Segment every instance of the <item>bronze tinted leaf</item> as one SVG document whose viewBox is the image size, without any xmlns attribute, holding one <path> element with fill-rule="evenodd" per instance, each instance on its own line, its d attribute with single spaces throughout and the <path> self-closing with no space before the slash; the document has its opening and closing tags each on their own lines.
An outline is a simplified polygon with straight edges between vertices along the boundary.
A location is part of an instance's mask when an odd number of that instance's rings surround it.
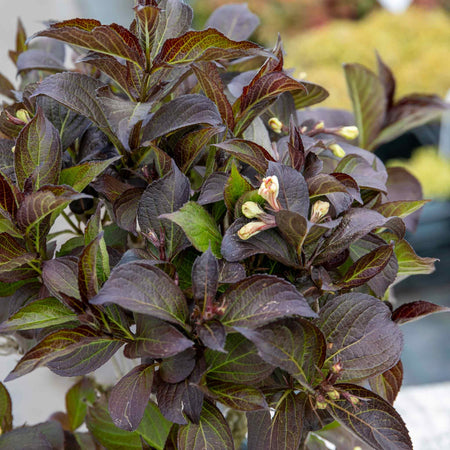
<svg viewBox="0 0 450 450">
<path fill-rule="evenodd" d="M 401 305 L 393 312 L 392 316 L 392 320 L 398 324 L 402 324 L 414 321 L 426 316 L 432 314 L 440 312 L 449 312 L 450 308 L 448 307 L 437 305 L 429 302 L 423 301 L 417 301 L 413 302 L 407 303 Z"/>
<path fill-rule="evenodd" d="M 392 405 L 393 405 L 396 398 L 401 387 L 403 379 L 403 366 L 400 360 L 395 366 L 379 375 L 375 377 L 369 379 L 370 389 L 381 397 Z"/>
</svg>

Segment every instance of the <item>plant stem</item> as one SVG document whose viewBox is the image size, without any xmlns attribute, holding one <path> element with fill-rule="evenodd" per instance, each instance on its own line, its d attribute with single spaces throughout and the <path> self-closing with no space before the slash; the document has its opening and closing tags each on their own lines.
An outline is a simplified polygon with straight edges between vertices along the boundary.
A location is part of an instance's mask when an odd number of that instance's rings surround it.
<svg viewBox="0 0 450 450">
<path fill-rule="evenodd" d="M 77 235 L 81 235 L 83 234 L 81 230 L 63 210 L 61 213 L 61 214 L 64 218 L 68 224 L 74 231 Z"/>
</svg>

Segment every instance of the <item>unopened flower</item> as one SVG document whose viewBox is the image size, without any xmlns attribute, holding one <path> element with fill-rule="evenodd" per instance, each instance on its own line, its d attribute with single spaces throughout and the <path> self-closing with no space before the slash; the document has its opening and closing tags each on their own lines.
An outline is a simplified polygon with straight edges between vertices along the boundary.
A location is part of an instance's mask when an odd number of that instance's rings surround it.
<svg viewBox="0 0 450 450">
<path fill-rule="evenodd" d="M 332 391 L 327 392 L 328 397 L 332 400 L 338 400 L 340 398 L 340 394 L 336 389 L 330 390 Z"/>
<path fill-rule="evenodd" d="M 357 127 L 355 126 L 345 126 L 337 130 L 335 134 L 340 136 L 348 140 L 351 140 L 356 139 L 359 135 L 359 131 Z"/>
<path fill-rule="evenodd" d="M 274 132 L 280 134 L 283 128 L 283 124 L 278 118 L 274 117 L 273 117 L 269 119 L 268 123 L 270 127 Z"/>
<path fill-rule="evenodd" d="M 356 406 L 360 403 L 360 399 L 357 397 L 353 395 L 349 394 L 347 397 L 348 401 L 353 405 Z"/>
<path fill-rule="evenodd" d="M 281 208 L 277 199 L 279 192 L 279 184 L 277 176 L 268 176 L 270 177 L 263 178 L 262 182 L 258 191 L 258 194 L 266 200 L 275 211 L 279 211 Z"/>
<path fill-rule="evenodd" d="M 237 233 L 240 239 L 245 240 L 246 240 L 264 230 L 272 227 L 272 226 L 261 221 L 252 221 L 254 222 L 250 222 L 242 227 L 241 227 Z"/>
<path fill-rule="evenodd" d="M 246 201 L 242 206 L 242 212 L 245 217 L 250 218 L 255 218 L 259 216 L 260 215 L 265 213 L 263 209 L 255 202 L 251 201 Z"/>
<path fill-rule="evenodd" d="M 19 109 L 16 113 L 16 117 L 20 120 L 26 124 L 27 123 L 31 120 L 31 118 L 27 110 L 23 109 Z"/>
<path fill-rule="evenodd" d="M 316 409 L 326 409 L 327 407 L 327 403 L 323 395 L 318 395 L 316 399 L 316 401 L 315 405 Z"/>
<path fill-rule="evenodd" d="M 321 122 L 316 123 L 314 127 L 314 130 L 317 130 L 324 129 L 324 121 L 319 121 Z"/>
<path fill-rule="evenodd" d="M 328 213 L 330 207 L 330 203 L 325 201 L 317 200 L 314 204 L 312 208 L 311 216 L 310 221 L 316 223 Z"/>
<path fill-rule="evenodd" d="M 332 365 L 331 370 L 333 373 L 338 374 L 343 370 L 343 366 L 342 362 L 338 361 Z"/>
<path fill-rule="evenodd" d="M 328 147 L 335 156 L 339 158 L 343 158 L 346 154 L 345 150 L 338 144 L 335 143 L 328 146 Z"/>
</svg>

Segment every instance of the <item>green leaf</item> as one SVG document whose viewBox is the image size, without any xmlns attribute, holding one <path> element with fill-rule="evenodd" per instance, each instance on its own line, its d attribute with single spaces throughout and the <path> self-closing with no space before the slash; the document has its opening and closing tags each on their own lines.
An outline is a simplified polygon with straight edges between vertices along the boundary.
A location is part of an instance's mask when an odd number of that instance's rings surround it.
<svg viewBox="0 0 450 450">
<path fill-rule="evenodd" d="M 0 332 L 9 332 L 19 330 L 27 330 L 44 328 L 77 320 L 77 316 L 57 299 L 52 297 L 38 300 L 29 303 L 13 315 L 7 321 L 0 324 Z"/>
<path fill-rule="evenodd" d="M 393 405 L 396 398 L 401 387 L 403 379 L 403 366 L 401 361 L 399 360 L 395 366 L 379 375 L 375 377 L 369 379 L 370 389 L 377 394 L 392 405 Z"/>
<path fill-rule="evenodd" d="M 359 64 L 344 64 L 344 69 L 348 90 L 352 101 L 355 118 L 359 133 L 359 146 L 366 149 L 372 148 L 373 143 L 377 137 L 379 132 L 383 125 L 387 107 L 385 94 L 383 85 L 378 77 L 370 70 Z"/>
<path fill-rule="evenodd" d="M 86 416 L 88 404 L 93 404 L 96 399 L 96 392 L 92 381 L 87 378 L 83 378 L 71 387 L 66 393 L 65 400 L 67 415 L 71 430 L 74 431 L 82 425 Z"/>
<path fill-rule="evenodd" d="M 190 201 L 177 211 L 170 214 L 164 214 L 159 217 L 168 219 L 174 222 L 180 226 L 193 246 L 199 251 L 204 252 L 211 246 L 211 250 L 216 257 L 221 258 L 220 248 L 222 236 L 214 220 L 204 208 L 196 202 Z"/>
<path fill-rule="evenodd" d="M 108 409 L 111 417 L 115 425 L 120 428 L 129 431 L 133 431 L 137 429 L 143 417 L 151 393 L 155 369 L 153 365 L 142 364 L 134 368 L 123 377 L 119 381 L 112 389 L 109 396 Z"/>
<path fill-rule="evenodd" d="M 12 408 L 12 404 L 10 395 L 3 383 L 0 382 L 0 435 L 8 432 L 12 430 L 13 423 Z"/>
<path fill-rule="evenodd" d="M 421 257 L 417 255 L 412 247 L 406 240 L 403 239 L 396 242 L 394 251 L 398 261 L 398 276 L 404 276 L 422 274 L 429 274 L 435 271 L 435 267 L 434 263 L 438 260 L 435 258 L 425 257 Z"/>
<path fill-rule="evenodd" d="M 338 400 L 327 400 L 329 407 L 328 411 L 336 420 L 373 448 L 379 450 L 410 450 L 413 448 L 408 431 L 403 421 L 399 415 L 390 404 L 374 393 L 361 387 L 349 384 L 336 384 L 335 388 L 345 391 L 351 395 L 356 396 L 359 400 L 358 405 L 355 406 L 343 397 Z"/>
<path fill-rule="evenodd" d="M 247 192 L 252 191 L 253 187 L 248 180 L 241 175 L 235 165 L 236 164 L 232 164 L 230 175 L 224 189 L 224 199 L 228 209 L 231 212 L 233 212 L 236 203 L 241 196 Z"/>
<path fill-rule="evenodd" d="M 40 342 L 32 348 L 23 356 L 14 369 L 7 377 L 5 381 L 13 380 L 28 373 L 41 366 L 45 365 L 56 374 L 64 376 L 73 376 L 84 375 L 95 370 L 109 360 L 114 353 L 123 345 L 123 342 L 117 340 L 93 330 L 87 326 L 83 325 L 75 329 L 57 331 L 47 336 Z"/>
<path fill-rule="evenodd" d="M 60 176 L 60 184 L 68 185 L 78 192 L 82 192 L 84 188 L 106 169 L 111 164 L 121 158 L 120 156 L 112 158 L 102 161 L 89 161 L 78 165 L 63 169 Z"/>
<path fill-rule="evenodd" d="M 383 216 L 387 217 L 391 217 L 395 216 L 403 218 L 409 215 L 423 207 L 430 200 L 419 200 L 415 201 L 395 201 L 384 203 L 376 207 L 375 210 L 382 214 Z"/>
<path fill-rule="evenodd" d="M 186 327 L 185 323 L 188 316 L 188 310 L 186 300 L 182 292 L 169 276 L 155 266 L 151 262 L 142 260 L 119 265 L 112 271 L 111 275 L 96 297 L 89 301 L 94 304 L 114 303 L 127 309 L 154 317 Z"/>
<path fill-rule="evenodd" d="M 198 61 L 211 61 L 221 59 L 233 59 L 241 57 L 261 54 L 265 55 L 269 54 L 256 44 L 246 41 L 233 41 L 217 30 L 211 28 L 200 31 L 190 31 L 178 37 L 166 40 L 163 45 L 160 52 L 155 58 L 153 62 L 153 71 L 163 66 L 172 66 L 189 64 Z"/>
<path fill-rule="evenodd" d="M 391 320 L 391 312 L 388 306 L 377 298 L 364 294 L 355 292 L 338 296 L 327 300 L 326 304 L 320 309 L 320 318 L 316 324 L 324 335 L 328 343 L 332 343 L 332 346 L 328 346 L 326 364 L 330 365 L 338 359 L 343 364 L 343 369 L 340 375 L 340 380 L 349 381 L 358 381 L 375 376 L 389 369 L 399 361 L 403 345 L 402 334 L 397 324 Z"/>
<path fill-rule="evenodd" d="M 267 362 L 288 372 L 299 381 L 302 385 L 311 390 L 317 375 L 317 368 L 321 368 L 325 360 L 326 344 L 324 337 L 320 330 L 310 322 L 304 319 L 296 318 L 298 319 L 284 319 L 254 330 L 247 330 L 239 329 L 239 331 L 256 345 L 259 355 Z"/>
<path fill-rule="evenodd" d="M 142 445 L 140 435 L 137 431 L 130 432 L 130 431 L 123 430 L 115 426 L 109 414 L 106 405 L 99 401 L 94 406 L 89 408 L 86 418 L 86 424 L 88 429 L 92 434 L 97 442 L 106 448 L 112 450 L 123 450 L 124 448 L 132 450 L 142 450 Z"/>
<path fill-rule="evenodd" d="M 140 45 L 146 56 L 146 60 L 150 62 L 150 56 L 154 43 L 155 34 L 157 30 L 161 12 L 162 12 L 158 7 L 150 4 L 145 6 L 139 4 L 134 7 L 136 23 L 136 31 L 135 33 L 139 39 Z"/>
<path fill-rule="evenodd" d="M 204 352 L 208 369 L 207 374 L 208 378 L 216 380 L 238 384 L 254 385 L 260 382 L 269 376 L 274 370 L 273 366 L 263 361 L 260 357 L 254 344 L 239 334 L 228 334 L 225 346 L 226 353 L 208 349 Z"/>
<path fill-rule="evenodd" d="M 241 139 L 229 139 L 229 140 L 213 145 L 225 151 L 241 161 L 253 167 L 260 173 L 266 172 L 268 167 L 268 161 L 274 161 L 273 157 L 262 147 L 254 142 Z"/>
<path fill-rule="evenodd" d="M 172 423 L 165 418 L 161 413 L 158 407 L 154 402 L 150 400 L 144 412 L 144 415 L 140 424 L 136 431 L 140 434 L 145 441 L 157 450 L 163 450 L 172 425 Z"/>
<path fill-rule="evenodd" d="M 98 21 L 91 19 L 73 19 L 51 24 L 48 29 L 36 33 L 33 37 L 45 36 L 55 39 L 92 51 L 124 59 L 140 66 L 143 66 L 143 54 L 137 37 L 125 28 L 117 24 L 103 25 Z"/>
<path fill-rule="evenodd" d="M 262 392 L 258 389 L 254 387 L 240 384 L 216 381 L 210 381 L 207 385 L 209 392 L 212 393 L 214 398 L 221 403 L 235 410 L 246 411 L 253 411 L 268 408 L 266 400 Z"/>
<path fill-rule="evenodd" d="M 277 319 L 290 316 L 299 315 L 307 317 L 317 317 L 317 315 L 310 307 L 303 295 L 291 284 L 283 279 L 274 276 L 266 275 L 255 275 L 235 284 L 220 298 L 219 303 L 225 305 L 225 311 L 220 321 L 227 327 L 236 327 L 255 328 Z"/>
<path fill-rule="evenodd" d="M 15 171 L 19 187 L 23 191 L 25 180 L 31 176 L 34 190 L 38 189 L 42 186 L 48 184 L 58 184 L 59 176 L 61 169 L 61 145 L 58 132 L 52 124 L 44 115 L 42 110 L 39 107 L 36 114 L 33 118 L 22 130 L 17 138 L 16 147 L 14 154 L 15 162 Z"/>
<path fill-rule="evenodd" d="M 199 423 L 198 424 L 190 423 L 179 427 L 177 443 L 179 450 L 227 450 L 234 449 L 234 444 L 230 429 L 225 419 L 217 407 L 207 401 L 204 401 Z"/>
<path fill-rule="evenodd" d="M 338 284 L 339 288 L 343 289 L 352 288 L 364 285 L 370 280 L 381 272 L 388 264 L 394 252 L 393 249 L 393 245 L 384 245 L 376 248 L 360 258 L 353 264 L 352 264 Z"/>
</svg>

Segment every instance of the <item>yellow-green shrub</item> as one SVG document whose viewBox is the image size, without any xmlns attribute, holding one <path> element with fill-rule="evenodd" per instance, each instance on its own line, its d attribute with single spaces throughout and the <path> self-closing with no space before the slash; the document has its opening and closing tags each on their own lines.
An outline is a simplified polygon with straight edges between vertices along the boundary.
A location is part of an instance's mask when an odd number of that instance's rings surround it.
<svg viewBox="0 0 450 450">
<path fill-rule="evenodd" d="M 415 92 L 435 93 L 444 96 L 450 88 L 450 72 L 447 65 L 450 60 L 450 16 L 439 10 L 428 10 L 416 8 L 412 8 L 400 15 L 395 15 L 386 11 L 376 11 L 363 20 L 357 22 L 345 21 L 336 21 L 323 28 L 313 30 L 283 39 L 287 53 L 285 65 L 306 72 L 308 80 L 327 86 L 331 95 L 323 106 L 330 106 L 350 108 L 343 72 L 341 66 L 342 62 L 357 62 L 375 68 L 374 49 L 378 50 L 383 59 L 392 69 L 396 76 L 399 95 Z"/>
</svg>

